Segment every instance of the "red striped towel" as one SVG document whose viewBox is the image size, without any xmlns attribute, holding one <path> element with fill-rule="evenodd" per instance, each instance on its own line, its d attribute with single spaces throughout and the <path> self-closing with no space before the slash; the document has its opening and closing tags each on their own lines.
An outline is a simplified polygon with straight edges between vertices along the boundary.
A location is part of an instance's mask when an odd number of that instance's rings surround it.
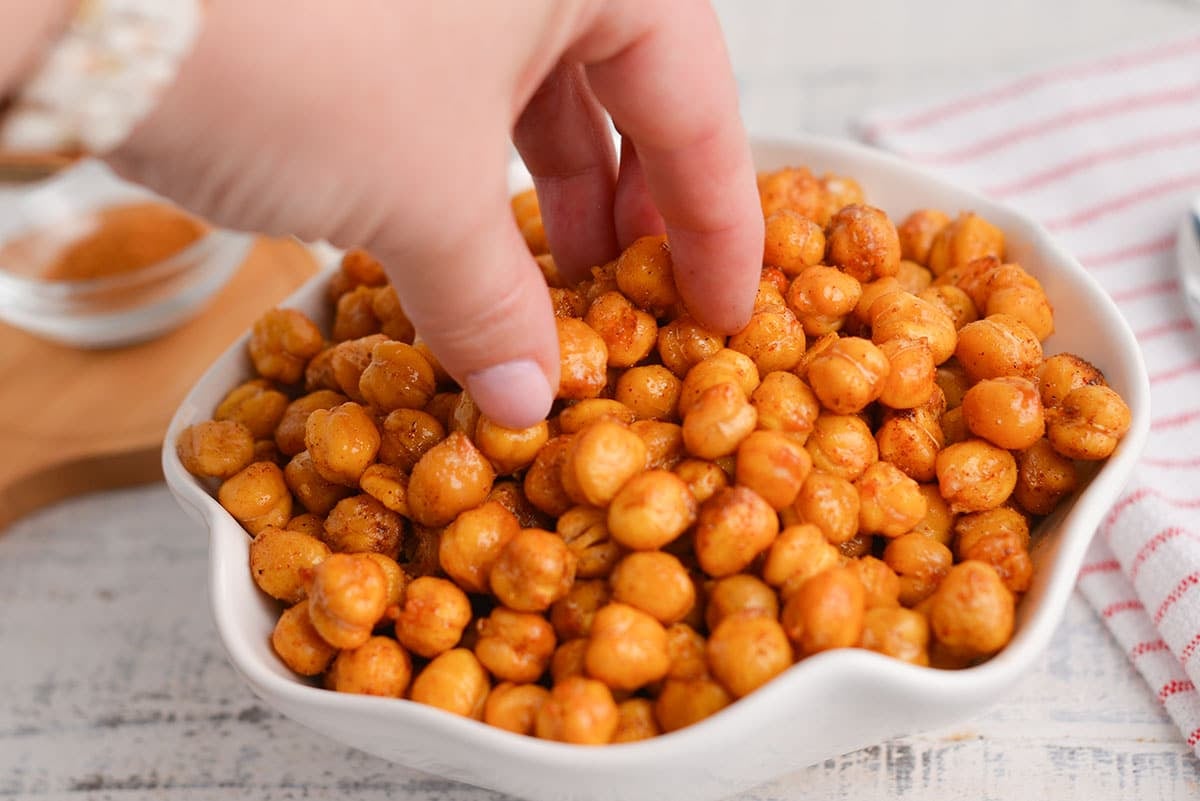
<svg viewBox="0 0 1200 801">
<path fill-rule="evenodd" d="M 1200 473 L 1200 336 L 1187 313 L 1176 274 L 1174 232 L 1200 189 L 1200 35 L 1192 35 L 1099 59 L 1029 74 L 958 97 L 870 114 L 862 125 L 863 138 L 1031 213 L 1052 231 L 1106 287 L 1131 324 L 1143 349 L 1151 380 L 1154 419 L 1147 449 L 1128 490 L 1115 504 L 1095 538 L 1078 585 L 1182 731 L 1184 739 L 1200 755 Z"/>
</svg>

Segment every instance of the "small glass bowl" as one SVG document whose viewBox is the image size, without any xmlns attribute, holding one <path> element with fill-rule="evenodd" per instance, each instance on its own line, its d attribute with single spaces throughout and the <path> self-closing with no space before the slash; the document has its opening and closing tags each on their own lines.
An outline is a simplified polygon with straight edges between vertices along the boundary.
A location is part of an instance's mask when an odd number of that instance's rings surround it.
<svg viewBox="0 0 1200 801">
<path fill-rule="evenodd" d="M 75 347 L 104 348 L 133 344 L 162 335 L 192 318 L 236 273 L 254 240 L 249 235 L 212 228 L 195 241 L 163 260 L 136 270 L 85 280 L 39 280 L 47 265 L 35 263 L 0 263 L 0 320 L 46 339 Z M 119 179 L 99 161 L 86 160 L 36 185 L 0 190 L 0 247 L 26 234 L 58 228 L 71 231 L 102 209 L 129 203 L 166 202 L 146 189 Z"/>
</svg>

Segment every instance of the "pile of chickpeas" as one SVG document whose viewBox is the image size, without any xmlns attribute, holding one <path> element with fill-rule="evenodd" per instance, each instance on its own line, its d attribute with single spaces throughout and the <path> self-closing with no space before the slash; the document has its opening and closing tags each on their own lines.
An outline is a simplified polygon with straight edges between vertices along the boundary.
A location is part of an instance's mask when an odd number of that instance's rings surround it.
<svg viewBox="0 0 1200 801">
<path fill-rule="evenodd" d="M 579 286 L 564 286 L 548 251 L 536 198 L 530 191 L 513 198 L 515 219 L 545 275 L 557 320 L 563 374 L 553 415 L 533 427 L 513 431 L 486 418 L 423 344 L 378 263 L 363 251 L 348 252 L 328 288 L 336 311 L 328 333 L 296 309 L 271 309 L 254 325 L 248 351 L 259 376 L 232 389 L 208 420 L 184 430 L 176 446 L 184 467 L 210 484 L 224 508 L 252 534 L 249 569 L 258 587 L 283 605 L 271 644 L 288 668 L 338 691 L 409 699 L 523 734 L 584 745 L 632 741 L 689 726 L 750 693 L 807 656 L 834 648 L 860 647 L 922 666 L 959 669 L 985 660 L 1011 640 L 1015 606 L 1032 581 L 1031 526 L 1077 487 L 1083 463 L 1107 458 L 1130 425 L 1130 410 L 1095 367 L 1073 354 L 1043 355 L 1042 343 L 1053 331 L 1052 307 L 1037 279 L 1006 258 L 1003 232 L 973 213 L 913 212 L 898 227 L 848 178 L 788 168 L 758 177 L 767 235 L 754 317 L 728 339 L 698 326 L 680 302 L 664 237 L 642 237 Z"/>
</svg>

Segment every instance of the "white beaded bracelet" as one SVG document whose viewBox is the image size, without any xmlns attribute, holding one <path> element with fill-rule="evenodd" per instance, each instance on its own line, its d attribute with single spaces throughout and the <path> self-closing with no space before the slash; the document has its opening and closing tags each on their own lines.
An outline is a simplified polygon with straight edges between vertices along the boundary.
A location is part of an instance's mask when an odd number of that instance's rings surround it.
<svg viewBox="0 0 1200 801">
<path fill-rule="evenodd" d="M 51 48 L 42 62 L 12 98 L 12 104 L 0 118 L 0 148 L 19 152 L 42 151 L 103 153 L 117 146 L 152 109 L 161 92 L 171 83 L 200 30 L 203 15 L 202 0 L 82 0 L 60 39 Z"/>
</svg>

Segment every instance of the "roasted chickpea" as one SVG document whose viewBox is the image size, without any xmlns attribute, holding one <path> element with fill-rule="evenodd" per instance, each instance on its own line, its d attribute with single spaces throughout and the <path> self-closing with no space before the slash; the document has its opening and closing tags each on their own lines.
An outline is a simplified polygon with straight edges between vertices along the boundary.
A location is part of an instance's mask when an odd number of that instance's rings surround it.
<svg viewBox="0 0 1200 801">
<path fill-rule="evenodd" d="M 660 622 L 649 614 L 629 605 L 614 602 L 600 609 L 595 615 L 585 656 L 586 672 L 616 690 L 635 690 L 646 684 L 662 679 L 670 668 L 666 631 Z"/>
<path fill-rule="evenodd" d="M 684 415 L 683 424 L 683 441 L 689 453 L 701 459 L 714 459 L 734 453 L 740 444 L 755 428 L 757 421 L 757 412 L 740 389 L 732 383 L 723 383 L 706 389 Z"/>
<path fill-rule="evenodd" d="M 805 332 L 800 323 L 789 309 L 780 307 L 755 312 L 746 326 L 728 339 L 728 348 L 750 356 L 760 374 L 775 371 L 792 369 L 799 361 L 805 350 Z"/>
<path fill-rule="evenodd" d="M 304 370 L 304 390 L 310 393 L 323 389 L 334 391 L 341 393 L 340 386 L 333 371 L 333 357 L 338 347 L 332 345 L 322 350 L 310 360 Z"/>
<path fill-rule="evenodd" d="M 757 182 L 764 216 L 770 216 L 782 209 L 791 209 L 823 226 L 828 220 L 829 214 L 825 207 L 825 193 L 818 181 L 806 167 L 789 167 L 767 173 L 758 173 Z"/>
<path fill-rule="evenodd" d="M 861 294 L 848 322 L 855 324 L 855 328 L 869 330 L 871 322 L 871 308 L 876 300 L 886 295 L 899 292 L 908 293 L 895 276 L 887 276 L 861 285 Z"/>
<path fill-rule="evenodd" d="M 864 616 L 864 623 L 859 645 L 864 648 L 920 666 L 929 666 L 929 625 L 925 616 L 914 610 L 896 607 L 877 607 L 868 609 Z"/>
<path fill-rule="evenodd" d="M 550 287 L 549 292 L 555 318 L 571 318 L 582 319 L 587 311 L 588 304 L 586 298 L 576 289 Z"/>
<path fill-rule="evenodd" d="M 1032 287 L 1022 284 L 1014 285 L 997 287 L 990 293 L 984 311 L 986 315 L 1005 314 L 1015 317 L 1027 325 L 1039 340 L 1046 340 L 1054 332 L 1053 309 L 1044 291 L 1040 286 Z"/>
<path fill-rule="evenodd" d="M 491 462 L 498 474 L 508 474 L 523 469 L 531 464 L 537 453 L 549 438 L 549 424 L 544 420 L 530 427 L 522 429 L 511 429 L 499 425 L 482 415 L 477 422 L 474 434 L 474 440 L 478 448 Z"/>
<path fill-rule="evenodd" d="M 685 377 L 681 389 L 679 404 L 679 414 L 686 415 L 704 392 L 714 386 L 726 383 L 732 384 L 739 388 L 745 398 L 749 398 L 761 381 L 756 365 L 748 356 L 732 349 L 725 348 L 693 367 Z"/>
<path fill-rule="evenodd" d="M 782 626 L 772 617 L 752 616 L 732 616 L 724 619 L 711 634 L 707 644 L 708 662 L 714 676 L 736 697 L 745 696 L 787 669 L 793 662 L 792 648 Z"/>
<path fill-rule="evenodd" d="M 827 230 L 827 255 L 830 262 L 861 282 L 871 281 L 879 277 L 896 275 L 901 257 L 901 247 L 896 227 L 882 210 L 867 205 L 853 204 L 843 208 L 833 215 Z"/>
<path fill-rule="evenodd" d="M 696 630 L 686 623 L 678 622 L 667 627 L 667 644 L 671 665 L 666 679 L 689 679 L 705 677 L 709 674 L 705 640 Z"/>
<path fill-rule="evenodd" d="M 1015 487 L 1017 475 L 1016 462 L 1011 453 L 978 439 L 971 439 L 948 446 L 938 456 L 936 466 L 940 490 L 953 512 L 966 512 L 983 511 L 1000 506 L 1009 496 Z"/>
<path fill-rule="evenodd" d="M 1017 454 L 1018 477 L 1013 496 L 1020 506 L 1028 513 L 1041 516 L 1050 514 L 1062 498 L 1074 491 L 1077 484 L 1077 474 L 1072 460 L 1058 453 L 1047 439 L 1040 439 L 1027 449 Z"/>
<path fill-rule="evenodd" d="M 883 417 L 883 422 L 875 434 L 880 459 L 892 463 L 908 476 L 918 481 L 926 482 L 934 480 L 936 458 L 945 441 L 941 425 L 942 408 L 944 403 L 941 391 L 935 387 L 934 393 L 926 404 L 912 409 L 888 410 Z"/>
<path fill-rule="evenodd" d="M 794 276 L 805 268 L 820 263 L 825 251 L 825 237 L 821 226 L 793 209 L 784 208 L 769 215 L 765 221 L 765 239 L 763 264 L 778 267 L 785 275 Z"/>
<path fill-rule="evenodd" d="M 325 671 L 339 651 L 324 640 L 313 625 L 310 615 L 307 601 L 300 601 L 283 612 L 273 631 L 271 641 L 273 649 L 289 669 L 303 676 L 315 676 Z"/>
<path fill-rule="evenodd" d="M 382 503 L 385 507 L 399 514 L 407 516 L 409 512 L 407 500 L 407 491 L 408 477 L 398 469 L 389 465 L 376 463 L 367 468 L 360 478 L 360 488 L 366 493 Z"/>
<path fill-rule="evenodd" d="M 695 534 L 695 551 L 701 567 L 709 576 L 718 578 L 731 575 L 742 570 L 758 555 L 771 546 L 779 531 L 779 519 L 771 506 L 754 491 L 744 487 L 732 487 L 720 491 L 700 507 Z"/>
<path fill-rule="evenodd" d="M 609 688 L 599 681 L 578 676 L 574 676 L 555 684 L 548 697 L 539 708 L 535 725 L 536 736 L 543 739 L 586 745 L 598 745 L 610 743 L 619 725 L 619 715 L 616 703 Z"/>
<path fill-rule="evenodd" d="M 517 611 L 544 611 L 555 601 L 565 596 L 575 577 L 576 558 L 561 537 L 553 533 L 537 529 L 523 529 L 513 536 L 501 550 L 490 574 L 490 585 L 497 598 L 506 606 Z"/>
<path fill-rule="evenodd" d="M 670 732 L 692 725 L 714 714 L 732 703 L 734 699 L 725 688 L 713 678 L 700 677 L 693 679 L 668 679 L 655 702 L 655 715 L 663 731 Z"/>
<path fill-rule="evenodd" d="M 675 282 L 670 248 L 665 236 L 644 236 L 632 243 L 617 260 L 615 270 L 616 282 L 622 293 L 640 308 L 660 318 L 680 301 Z"/>
<path fill-rule="evenodd" d="M 1030 379 L 1014 376 L 1003 377 L 982 380 L 970 388 L 963 397 L 962 406 L 965 424 L 972 433 L 1000 447 L 1011 450 L 1021 450 L 1030 446 L 1041 438 L 1046 429 L 1038 387 Z"/>
<path fill-rule="evenodd" d="M 463 391 L 458 393 L 454 401 L 450 406 L 447 422 L 447 430 L 452 433 L 459 432 L 473 439 L 480 418 L 482 413 L 469 392 Z"/>
<path fill-rule="evenodd" d="M 894 292 L 879 297 L 872 304 L 869 311 L 873 342 L 879 344 L 895 339 L 903 339 L 923 341 L 929 346 L 935 363 L 940 365 L 955 354 L 960 335 L 957 331 L 954 319 L 938 305 L 905 292 Z"/>
<path fill-rule="evenodd" d="M 1057 409 L 1052 410 L 1047 429 L 1048 439 L 1055 451 L 1071 459 L 1084 460 L 1102 460 L 1112 454 L 1120 440 L 1130 428 L 1132 419 L 1130 409 L 1116 392 L 1104 385 L 1089 385 L 1072 390 Z"/>
<path fill-rule="evenodd" d="M 898 607 L 901 588 L 900 577 L 884 562 L 868 554 L 856 559 L 851 560 L 845 565 L 856 573 L 865 590 L 865 605 L 868 610 L 879 607 Z"/>
<path fill-rule="evenodd" d="M 637 419 L 670 420 L 677 416 L 677 408 L 682 386 L 681 380 L 663 365 L 647 365 L 631 368 L 623 372 L 617 382 L 615 400 L 627 407 Z"/>
<path fill-rule="evenodd" d="M 802 445 L 785 433 L 772 431 L 753 431 L 738 446 L 735 477 L 738 484 L 754 490 L 777 511 L 792 504 L 812 468 L 812 458 Z"/>
<path fill-rule="evenodd" d="M 445 573 L 467 591 L 480 593 L 488 591 L 490 572 L 501 550 L 520 529 L 518 519 L 497 501 L 489 501 L 476 508 L 460 513 L 450 525 L 445 528 L 439 543 L 439 562 Z"/>
<path fill-rule="evenodd" d="M 576 575 L 580 578 L 604 578 L 609 576 L 622 554 L 621 546 L 611 537 L 607 524 L 607 513 L 603 510 L 587 506 L 578 506 L 569 510 L 558 519 L 556 528 L 576 560 Z"/>
<path fill-rule="evenodd" d="M 461 512 L 479 505 L 485 500 L 491 488 L 495 475 L 490 463 L 475 447 L 468 437 L 458 432 L 453 432 L 443 441 L 426 452 L 412 469 L 408 489 L 409 508 L 413 520 L 426 526 L 441 526 L 450 522 Z"/>
<path fill-rule="evenodd" d="M 951 511 L 946 499 L 942 497 L 939 486 L 935 483 L 920 485 L 921 494 L 925 497 L 927 509 L 925 516 L 912 528 L 912 533 L 918 533 L 947 545 L 951 542 L 953 535 L 953 528 L 958 515 Z"/>
<path fill-rule="evenodd" d="M 952 268 L 963 266 L 976 259 L 988 256 L 1003 260 L 1005 245 L 1003 232 L 987 221 L 972 212 L 966 212 L 942 228 L 934 238 L 930 247 L 927 264 L 935 275 L 940 275 Z"/>
<path fill-rule="evenodd" d="M 881 344 L 880 348 L 890 367 L 879 396 L 880 402 L 894 409 L 911 409 L 927 403 L 936 386 L 936 369 L 932 352 L 925 341 L 915 340 L 892 339 Z"/>
<path fill-rule="evenodd" d="M 757 388 L 751 393 L 750 402 L 757 413 L 757 426 L 761 429 L 779 431 L 795 436 L 799 435 L 801 441 L 808 435 L 820 410 L 819 400 L 803 380 L 788 372 L 776 371 L 765 375 Z"/>
<path fill-rule="evenodd" d="M 609 419 L 601 419 L 572 437 L 567 448 L 561 472 L 562 485 L 568 497 L 576 503 L 585 503 L 599 507 L 607 506 L 625 482 L 645 468 L 647 461 L 647 449 L 643 440 L 627 426 Z"/>
<path fill-rule="evenodd" d="M 905 259 L 901 259 L 896 277 L 902 289 L 916 295 L 932 285 L 933 278 L 932 273 L 919 263 Z"/>
<path fill-rule="evenodd" d="M 367 401 L 385 412 L 400 408 L 418 409 L 424 406 L 433 396 L 436 389 L 436 378 L 433 369 L 418 350 L 412 346 L 398 341 L 387 341 L 376 344 L 372 350 L 371 361 L 364 370 L 359 381 L 360 392 Z"/>
<path fill-rule="evenodd" d="M 463 648 L 456 648 L 438 655 L 419 673 L 413 683 L 410 696 L 413 701 L 436 707 L 461 716 L 481 720 L 490 685 L 486 671 L 472 652 Z"/>
<path fill-rule="evenodd" d="M 614 743 L 631 742 L 643 740 L 658 736 L 661 732 L 655 716 L 654 704 L 651 700 L 643 698 L 629 698 L 617 704 L 618 714 L 618 725 L 610 742 Z"/>
<path fill-rule="evenodd" d="M 560 382 L 557 397 L 568 399 L 592 398 L 599 396 L 607 381 L 608 354 L 604 339 L 584 321 L 573 318 L 558 318 L 556 321 L 560 352 Z"/>
<path fill-rule="evenodd" d="M 544 687 L 534 684 L 515 684 L 511 682 L 503 682 L 493 687 L 486 700 L 483 713 L 483 721 L 487 724 L 519 734 L 534 736 L 537 717 L 541 707 L 550 696 L 550 691 Z"/>
<path fill-rule="evenodd" d="M 873 547 L 874 538 L 870 535 L 862 534 L 857 534 L 849 540 L 836 545 L 837 548 L 844 560 L 858 559 L 870 553 Z"/>
<path fill-rule="evenodd" d="M 344 650 L 339 653 L 332 666 L 328 678 L 328 686 L 335 691 L 398 698 L 402 697 L 407 689 L 412 676 L 412 663 L 409 654 L 391 638 L 376 636 L 357 648 Z"/>
<path fill-rule="evenodd" d="M 724 471 L 713 462 L 693 459 L 686 459 L 677 464 L 673 470 L 674 474 L 684 482 L 694 499 L 694 503 L 699 504 L 705 502 L 717 492 L 729 485 L 728 479 Z"/>
<path fill-rule="evenodd" d="M 990 564 L 995 569 L 1008 588 L 1016 594 L 1028 590 L 1032 578 L 1033 566 L 1028 551 L 1030 539 L 1028 523 L 1024 515 L 1010 508 L 1002 507 L 997 509 L 961 516 L 956 523 L 955 553 L 959 561 L 976 560 Z"/>
<path fill-rule="evenodd" d="M 899 537 L 912 529 L 926 514 L 926 503 L 917 483 L 889 462 L 880 461 L 871 464 L 855 484 L 860 496 L 859 530 L 864 533 L 879 534 L 891 538 Z"/>
<path fill-rule="evenodd" d="M 336 552 L 352 553 L 369 552 L 380 553 L 393 559 L 398 557 L 404 532 L 404 521 L 400 516 L 369 495 L 362 494 L 340 500 L 330 512 L 325 521 L 323 540 Z"/>
<path fill-rule="evenodd" d="M 562 477 L 572 436 L 558 436 L 549 440 L 539 451 L 530 467 L 526 472 L 523 482 L 523 488 L 525 496 L 533 506 L 543 513 L 555 517 L 562 515 L 574 504 L 564 488 Z"/>
<path fill-rule="evenodd" d="M 889 362 L 881 349 L 868 340 L 854 337 L 843 337 L 810 362 L 807 373 L 810 385 L 824 407 L 835 414 L 852 414 L 861 410 L 879 397 L 884 388 L 890 372 Z"/>
<path fill-rule="evenodd" d="M 861 186 L 853 178 L 827 173 L 817 180 L 821 191 L 821 219 L 827 222 L 840 210 L 852 204 L 861 204 L 865 196 Z"/>
<path fill-rule="evenodd" d="M 810 523 L 786 526 L 770 548 L 762 571 L 763 579 L 770 585 L 777 588 L 785 599 L 795 592 L 803 583 L 813 576 L 840 563 L 840 554 L 837 548 L 828 541 L 820 528 Z M 735 576 L 722 581 L 727 582 L 739 577 Z M 709 609 L 714 605 L 710 597 Z"/>
<path fill-rule="evenodd" d="M 471 619 L 471 605 L 464 592 L 452 582 L 431 576 L 422 576 L 412 581 L 407 587 L 402 606 L 395 622 L 396 639 L 409 650 L 423 657 L 431 658 L 456 646 L 462 638 L 465 629 Z"/>
<path fill-rule="evenodd" d="M 330 295 L 334 299 L 344 292 L 361 285 L 376 286 L 384 285 L 387 279 L 381 263 L 368 252 L 359 248 L 354 248 L 345 253 L 340 263 L 338 277 L 344 279 L 339 288 L 331 285 L 331 289 L 337 288 L 341 290 Z"/>
<path fill-rule="evenodd" d="M 795 277 L 787 290 L 787 304 L 801 324 L 805 333 L 814 337 L 840 330 L 846 317 L 854 310 L 862 295 L 862 285 L 855 277 L 830 266 L 817 265 L 806 268 Z"/>
<path fill-rule="evenodd" d="M 945 409 L 953 409 L 961 406 L 962 399 L 971 385 L 970 381 L 961 365 L 955 359 L 937 367 L 936 383 L 942 391 L 945 402 Z"/>
<path fill-rule="evenodd" d="M 708 587 L 704 622 L 710 632 L 714 630 L 727 618 L 737 616 L 762 616 L 774 619 L 779 615 L 779 602 L 775 591 L 760 579 L 747 573 L 738 573 L 715 581 Z"/>
<path fill-rule="evenodd" d="M 634 411 L 618 400 L 610 398 L 591 398 L 572 403 L 561 411 L 557 419 L 559 429 L 562 434 L 572 434 L 580 432 L 598 421 L 606 419 L 627 425 L 635 422 L 638 418 Z"/>
<path fill-rule="evenodd" d="M 218 491 L 218 502 L 253 535 L 269 527 L 284 527 L 291 517 L 292 501 L 282 470 L 272 462 L 254 462 L 224 481 Z"/>
<path fill-rule="evenodd" d="M 376 552 L 362 552 L 361 555 L 376 563 L 383 571 L 385 576 L 387 589 L 386 594 L 388 608 L 400 606 L 404 593 L 410 581 L 409 577 L 396 561 L 390 557 Z"/>
<path fill-rule="evenodd" d="M 317 409 L 327 410 L 345 403 L 349 398 L 332 390 L 322 389 L 310 393 L 288 404 L 282 417 L 275 428 L 274 439 L 281 453 L 291 457 L 305 449 L 305 432 L 307 419 L 311 412 Z"/>
<path fill-rule="evenodd" d="M 409 473 L 423 455 L 446 436 L 445 428 L 436 418 L 426 412 L 413 409 L 397 409 L 386 416 L 382 423 L 380 448 L 377 455 L 380 461 Z"/>
<path fill-rule="evenodd" d="M 792 508 L 799 523 L 813 523 L 821 532 L 829 543 L 836 545 L 846 542 L 855 536 L 859 529 L 860 501 L 857 489 L 849 480 L 836 475 L 814 470 L 803 483 Z"/>
<path fill-rule="evenodd" d="M 630 429 L 641 438 L 646 446 L 646 469 L 654 469 L 671 470 L 684 456 L 684 445 L 681 426 L 679 424 L 655 420 L 638 420 L 630 425 Z"/>
<path fill-rule="evenodd" d="M 800 657 L 834 648 L 854 646 L 861 637 L 865 607 L 865 590 L 855 571 L 845 567 L 833 567 L 815 575 L 802 584 L 786 601 L 780 618 L 787 636 L 796 644 Z"/>
<path fill-rule="evenodd" d="M 947 411 L 942 415 L 940 423 L 943 436 L 943 442 L 945 446 L 960 443 L 970 438 L 970 432 L 966 425 L 963 410 L 960 406 Z"/>
<path fill-rule="evenodd" d="M 922 264 L 927 264 L 931 247 L 936 237 L 950 222 L 949 216 L 940 210 L 932 209 L 921 209 L 911 213 L 898 227 L 897 231 L 900 242 L 902 258 Z"/>
<path fill-rule="evenodd" d="M 372 297 L 372 312 L 380 322 L 380 331 L 391 339 L 411 344 L 415 336 L 415 329 L 402 306 L 394 288 L 390 286 L 375 287 Z"/>
<path fill-rule="evenodd" d="M 664 624 L 672 624 L 685 618 L 696 602 L 695 587 L 686 569 L 676 557 L 661 551 L 633 552 L 623 558 L 615 567 L 610 577 L 613 601 L 627 604 L 651 615 Z"/>
<path fill-rule="evenodd" d="M 673 320 L 659 329 L 657 346 L 659 355 L 664 365 L 681 379 L 696 365 L 720 351 L 725 345 L 725 338 L 705 329 L 689 316 L 683 315 Z"/>
<path fill-rule="evenodd" d="M 585 657 L 589 641 L 585 637 L 564 642 L 557 647 L 551 659 L 550 670 L 552 684 L 558 684 L 573 676 L 586 677 Z"/>
<path fill-rule="evenodd" d="M 411 535 L 405 538 L 403 551 L 398 558 L 406 573 L 414 577 L 429 576 L 437 576 L 441 573 L 438 559 L 442 529 L 422 526 L 418 524 L 412 524 Z"/>
<path fill-rule="evenodd" d="M 547 668 L 556 645 L 554 629 L 542 615 L 497 607 L 488 617 L 480 619 L 476 625 L 478 636 L 474 649 L 476 656 L 492 675 L 502 680 L 523 683 L 536 682 Z"/>
<path fill-rule="evenodd" d="M 284 530 L 292 531 L 308 535 L 320 539 L 323 535 L 324 517 L 309 513 L 303 513 L 290 518 Z"/>
<path fill-rule="evenodd" d="M 606 292 L 593 301 L 583 319 L 603 340 L 607 349 L 607 362 L 610 367 L 629 367 L 644 359 L 655 347 L 658 335 L 658 329 L 655 318 L 650 314 L 637 308 L 621 292 Z"/>
<path fill-rule="evenodd" d="M 878 460 L 878 447 L 867 424 L 855 415 L 821 414 L 814 422 L 814 429 L 804 445 L 812 457 L 814 470 L 831 474 L 853 482 L 863 474 L 869 465 Z"/>
<path fill-rule="evenodd" d="M 955 354 L 972 382 L 1004 376 L 1018 376 L 1028 378 L 1035 378 L 1042 362 L 1042 352 L 1041 343 L 1030 329 L 1018 319 L 1004 314 L 995 314 L 964 326 L 960 332 Z"/>
<path fill-rule="evenodd" d="M 212 420 L 198 423 L 185 428 L 180 434 L 176 444 L 176 452 L 185 469 L 197 477 L 229 478 L 249 465 L 254 459 L 254 441 L 252 433 L 243 423 L 233 420 L 216 421 Z"/>
<path fill-rule="evenodd" d="M 340 501 L 354 493 L 350 487 L 327 480 L 318 473 L 307 451 L 302 451 L 289 461 L 284 470 L 285 482 L 297 501 L 311 513 L 324 516 Z"/>
<path fill-rule="evenodd" d="M 979 311 L 970 297 L 964 290 L 954 285 L 937 285 L 928 287 L 918 292 L 918 297 L 934 304 L 946 312 L 953 321 L 956 329 L 960 329 L 964 326 L 979 319 Z"/>
<path fill-rule="evenodd" d="M 303 376 L 307 362 L 324 348 L 324 338 L 315 324 L 301 312 L 294 309 L 275 308 L 262 315 L 253 326 L 248 345 L 249 354 L 257 372 L 264 377 L 276 380 L 286 384 L 296 383 Z"/>
<path fill-rule="evenodd" d="M 940 643 L 955 652 L 972 657 L 989 655 L 999 650 L 1012 638 L 1015 613 L 1015 598 L 992 566 L 979 561 L 966 561 L 952 567 L 931 598 L 928 613 L 932 632 Z"/>
<path fill-rule="evenodd" d="M 389 341 L 384 334 L 375 334 L 365 337 L 339 343 L 333 348 L 329 361 L 329 369 L 335 386 L 329 388 L 338 390 L 356 402 L 366 403 L 359 386 L 361 377 L 371 360 L 374 347 L 378 344 Z"/>
<path fill-rule="evenodd" d="M 374 460 L 381 443 L 380 433 L 369 413 L 357 403 L 348 402 L 330 409 L 316 409 L 310 413 L 306 422 L 305 443 L 314 468 L 326 481 L 351 486 L 357 486 L 362 473 Z"/>
<path fill-rule="evenodd" d="M 883 560 L 900 578 L 899 602 L 906 607 L 915 606 L 928 597 L 937 587 L 951 567 L 953 556 L 948 547 L 937 541 L 918 533 L 911 533 L 892 540 L 884 551 Z"/>
<path fill-rule="evenodd" d="M 550 609 L 550 621 L 559 640 L 564 641 L 589 636 L 596 611 L 606 605 L 611 598 L 608 582 L 600 579 L 575 581 L 565 596 L 554 603 Z"/>
<path fill-rule="evenodd" d="M 330 554 L 330 550 L 323 542 L 307 534 L 273 527 L 268 527 L 259 532 L 250 544 L 249 555 L 251 575 L 258 587 L 269 595 L 290 604 L 294 604 L 306 597 L 306 584 L 311 571 Z"/>
<path fill-rule="evenodd" d="M 234 421 L 242 423 L 250 432 L 255 441 L 272 437 L 288 406 L 287 396 L 272 387 L 271 383 L 264 379 L 255 379 L 246 382 L 231 390 L 216 407 L 213 415 L 214 421 Z"/>
<path fill-rule="evenodd" d="M 652 550 L 660 548 L 675 539 L 695 521 L 697 516 L 697 503 L 687 485 L 681 478 L 666 470 L 651 470 L 631 477 L 621 488 L 608 507 L 607 528 L 616 543 L 635 550 Z"/>
<path fill-rule="evenodd" d="M 1085 386 L 1106 384 L 1104 377 L 1099 369 L 1081 358 L 1068 353 L 1061 353 L 1046 358 L 1040 368 L 1039 386 L 1043 407 L 1047 409 L 1057 408 L 1073 390 Z"/>
<path fill-rule="evenodd" d="M 331 332 L 333 341 L 337 342 L 364 337 L 381 332 L 382 323 L 374 311 L 374 302 L 376 287 L 360 285 L 342 294 L 336 301 L 334 319 Z"/>
<path fill-rule="evenodd" d="M 387 602 L 387 579 L 383 571 L 374 561 L 361 555 L 336 553 L 327 557 L 314 568 L 312 582 L 308 592 L 309 615 L 315 628 L 327 642 L 337 648 L 357 648 L 370 638 L 373 629 L 383 616 Z"/>
</svg>

